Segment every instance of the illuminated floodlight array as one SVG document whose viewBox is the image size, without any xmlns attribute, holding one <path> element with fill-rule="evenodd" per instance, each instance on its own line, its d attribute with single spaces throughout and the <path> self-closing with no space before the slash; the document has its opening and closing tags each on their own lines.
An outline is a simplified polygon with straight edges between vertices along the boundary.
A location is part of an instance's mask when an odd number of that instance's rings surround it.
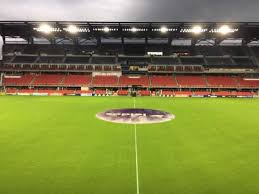
<svg viewBox="0 0 259 194">
<path fill-rule="evenodd" d="M 108 27 L 104 27 L 103 30 L 105 32 L 109 32 L 110 30 Z"/>
<path fill-rule="evenodd" d="M 74 25 L 70 25 L 66 28 L 63 28 L 63 30 L 72 34 L 75 34 L 81 32 L 79 33 L 84 32 L 90 32 L 89 28 L 84 28 L 78 27 Z"/>
<path fill-rule="evenodd" d="M 168 28 L 164 26 L 160 28 L 160 30 L 163 34 L 164 33 L 168 32 Z"/>
<path fill-rule="evenodd" d="M 183 33 L 188 33 L 199 34 L 207 31 L 207 29 L 203 28 L 201 27 L 203 26 L 200 26 L 196 25 L 198 26 L 194 26 L 191 28 L 184 28 L 179 31 Z"/>
<path fill-rule="evenodd" d="M 94 31 L 99 31 L 107 33 L 113 31 L 118 31 L 118 28 L 110 28 L 106 26 L 107 27 L 99 28 L 93 28 Z"/>
<path fill-rule="evenodd" d="M 133 27 L 131 29 L 132 32 L 137 32 L 139 30 L 137 28 Z"/>
<path fill-rule="evenodd" d="M 231 33 L 237 32 L 239 30 L 236 28 L 231 28 L 231 27 L 227 25 L 224 25 L 216 29 L 213 29 L 209 32 L 215 33 L 219 33 L 223 35 L 225 35 Z"/>
<path fill-rule="evenodd" d="M 198 34 L 196 35 L 209 31 L 207 32 L 214 33 L 218 33 L 224 35 L 231 33 L 237 32 L 239 28 L 233 28 L 228 25 L 224 25 L 220 26 L 217 28 L 211 29 L 209 30 L 199 25 L 198 25 L 191 27 L 181 28 L 180 31 L 182 33 L 189 33 Z M 79 32 L 90 32 L 90 29 L 85 27 L 79 27 L 74 25 L 70 25 L 64 28 L 54 27 L 48 24 L 44 23 L 39 26 L 40 27 L 32 28 L 35 30 L 42 33 L 49 34 L 53 32 L 60 32 L 64 31 L 68 32 L 72 34 L 75 34 Z M 152 28 L 151 31 L 158 32 L 165 34 L 168 32 L 177 32 L 179 28 L 169 28 L 166 26 L 162 26 L 159 28 Z M 144 32 L 149 31 L 149 29 L 144 27 L 125 27 L 121 29 L 123 30 L 122 31 L 135 33 L 138 32 Z M 120 28 L 104 26 L 106 27 L 97 27 L 93 28 L 93 31 L 98 31 L 107 33 L 110 32 L 115 31 L 119 31 L 119 29 Z"/>
<path fill-rule="evenodd" d="M 39 32 L 45 33 L 46 34 L 50 34 L 52 32 L 59 32 L 63 31 L 59 28 L 57 28 L 53 27 L 48 24 L 42 24 L 37 28 L 35 28 L 33 29 Z"/>
<path fill-rule="evenodd" d="M 153 28 L 152 31 L 154 31 L 164 33 L 177 31 L 177 29 L 175 28 L 168 28 L 165 26 L 163 26 L 159 28 Z"/>
<path fill-rule="evenodd" d="M 204 29 L 200 26 L 194 26 L 191 30 L 191 32 L 195 34 L 199 34 L 203 32 L 207 31 L 207 29 Z"/>
<path fill-rule="evenodd" d="M 71 33 L 71 34 L 75 34 L 79 32 L 79 31 L 78 27 L 74 26 L 75 25 L 71 25 L 69 26 L 65 29 L 65 30 Z"/>
<path fill-rule="evenodd" d="M 141 32 L 148 31 L 148 29 L 146 28 L 139 28 L 134 27 L 130 28 L 123 28 L 122 30 L 124 31 L 136 33 L 134 32 Z"/>
</svg>

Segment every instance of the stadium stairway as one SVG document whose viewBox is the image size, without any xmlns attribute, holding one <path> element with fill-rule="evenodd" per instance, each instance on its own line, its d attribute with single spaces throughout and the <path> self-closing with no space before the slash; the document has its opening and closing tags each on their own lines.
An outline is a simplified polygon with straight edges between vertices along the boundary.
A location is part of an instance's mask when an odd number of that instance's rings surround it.
<svg viewBox="0 0 259 194">
<path fill-rule="evenodd" d="M 65 76 L 61 79 L 60 84 L 60 85 L 64 85 L 64 83 L 66 76 Z"/>
<path fill-rule="evenodd" d="M 34 76 L 31 81 L 29 85 L 32 86 L 33 85 L 35 80 L 35 76 Z"/>
<path fill-rule="evenodd" d="M 208 83 L 207 77 L 204 75 L 202 75 L 204 80 L 206 84 L 206 86 L 207 88 L 209 84 Z"/>
<path fill-rule="evenodd" d="M 175 75 L 173 75 L 173 77 L 178 87 L 179 87 L 179 84 L 177 80 Z"/>
</svg>

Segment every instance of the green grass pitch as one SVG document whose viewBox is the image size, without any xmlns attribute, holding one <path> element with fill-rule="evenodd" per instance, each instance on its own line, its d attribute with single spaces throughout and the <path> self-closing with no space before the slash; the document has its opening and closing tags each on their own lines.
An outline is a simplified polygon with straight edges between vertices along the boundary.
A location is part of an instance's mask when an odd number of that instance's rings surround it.
<svg viewBox="0 0 259 194">
<path fill-rule="evenodd" d="M 127 97 L 15 97 L 1 96 L 0 101 L 0 194 L 137 194 L 134 131 L 134 125 L 108 123 L 97 119 L 94 115 L 101 111 L 113 108 L 124 108 L 133 107 L 133 98 Z M 172 112 L 177 118 L 171 122 L 148 125 L 137 125 L 139 188 L 139 194 L 255 194 L 259 192 L 259 99 L 207 99 L 161 98 L 141 97 L 136 99 L 136 108 L 152 108 Z"/>
</svg>

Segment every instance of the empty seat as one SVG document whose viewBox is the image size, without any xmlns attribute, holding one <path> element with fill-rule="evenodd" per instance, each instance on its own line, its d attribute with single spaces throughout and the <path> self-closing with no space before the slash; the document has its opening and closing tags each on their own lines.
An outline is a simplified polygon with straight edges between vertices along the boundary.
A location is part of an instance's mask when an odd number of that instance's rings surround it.
<svg viewBox="0 0 259 194">
<path fill-rule="evenodd" d="M 93 80 L 92 85 L 95 86 L 117 86 L 118 84 L 118 77 L 116 76 L 96 76 L 92 78 L 94 79 Z"/>
<path fill-rule="evenodd" d="M 226 76 L 207 76 L 208 85 L 210 86 L 217 87 L 237 87 L 237 82 L 235 78 L 236 77 Z"/>
<path fill-rule="evenodd" d="M 119 80 L 119 82 L 120 86 L 124 86 L 122 87 L 133 85 L 138 85 L 146 87 L 150 86 L 149 85 L 149 78 L 146 76 L 121 76 Z"/>
<path fill-rule="evenodd" d="M 156 87 L 176 87 L 177 85 L 176 81 L 175 81 L 174 77 L 170 76 L 152 76 L 151 78 L 150 76 L 151 86 Z"/>
<path fill-rule="evenodd" d="M 46 74 L 40 74 L 42 75 L 37 75 L 35 78 L 34 83 L 33 81 L 34 85 L 60 85 L 62 80 L 64 77 L 64 75 L 60 75 Z"/>
<path fill-rule="evenodd" d="M 10 77 L 8 76 L 4 77 L 3 82 L 4 85 L 7 86 L 25 86 L 30 85 L 34 77 L 34 75 L 26 74 L 25 75 L 19 76 L 15 77 L 17 76 L 10 76 Z"/>
<path fill-rule="evenodd" d="M 176 78 L 179 85 L 179 86 L 184 87 L 206 87 L 206 82 L 203 76 L 185 76 L 177 75 Z"/>
<path fill-rule="evenodd" d="M 90 84 L 91 82 L 92 77 L 91 76 L 83 75 L 68 75 L 64 78 L 63 85 L 68 86 L 85 86 Z"/>
</svg>

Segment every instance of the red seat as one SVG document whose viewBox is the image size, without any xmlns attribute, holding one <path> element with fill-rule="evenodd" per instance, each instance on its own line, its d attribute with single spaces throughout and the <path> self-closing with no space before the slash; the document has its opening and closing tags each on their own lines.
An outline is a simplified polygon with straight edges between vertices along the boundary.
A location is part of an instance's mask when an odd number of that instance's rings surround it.
<svg viewBox="0 0 259 194">
<path fill-rule="evenodd" d="M 255 88 L 259 88 L 259 80 L 246 80 L 240 77 L 237 79 L 240 87 L 248 87 Z"/>
<path fill-rule="evenodd" d="M 62 80 L 64 77 L 64 75 L 58 75 L 60 74 L 55 75 L 51 74 L 40 74 L 42 75 L 37 75 L 35 78 L 34 82 L 32 83 L 35 85 L 60 85 Z"/>
<path fill-rule="evenodd" d="M 123 87 L 134 85 L 140 85 L 146 87 L 150 86 L 149 85 L 149 80 L 148 76 L 121 76 L 119 79 L 119 85 Z"/>
<path fill-rule="evenodd" d="M 150 94 L 150 91 L 146 90 L 140 90 L 139 93 L 139 95 L 144 96 L 150 96 L 151 92 Z"/>
<path fill-rule="evenodd" d="M 174 92 L 172 91 L 164 91 L 163 89 L 162 94 L 163 95 L 170 96 L 174 95 Z"/>
<path fill-rule="evenodd" d="M 179 86 L 184 87 L 206 87 L 206 82 L 203 76 L 185 76 L 177 75 L 176 78 L 179 85 Z"/>
<path fill-rule="evenodd" d="M 25 75 L 19 76 L 5 76 L 3 80 L 3 84 L 6 86 L 26 86 L 30 85 L 34 77 L 34 75 L 26 74 Z"/>
<path fill-rule="evenodd" d="M 116 76 L 96 76 L 92 78 L 94 79 L 93 80 L 92 85 L 95 86 L 117 86 L 118 84 L 118 77 Z"/>
<path fill-rule="evenodd" d="M 117 94 L 123 96 L 129 95 L 128 94 L 128 90 L 118 90 Z"/>
<path fill-rule="evenodd" d="M 66 76 L 65 77 L 63 83 L 63 85 L 68 86 L 86 86 L 90 84 L 91 82 L 92 77 L 91 76 L 83 75 L 68 75 Z"/>
<path fill-rule="evenodd" d="M 156 87 L 177 87 L 177 84 L 173 76 L 151 76 L 150 79 L 151 82 L 151 86 Z"/>
<path fill-rule="evenodd" d="M 97 95 L 106 95 L 106 90 L 96 90 L 95 93 Z"/>
<path fill-rule="evenodd" d="M 237 87 L 237 81 L 235 77 L 227 76 L 207 76 L 207 79 L 209 86 L 218 87 Z"/>
</svg>

